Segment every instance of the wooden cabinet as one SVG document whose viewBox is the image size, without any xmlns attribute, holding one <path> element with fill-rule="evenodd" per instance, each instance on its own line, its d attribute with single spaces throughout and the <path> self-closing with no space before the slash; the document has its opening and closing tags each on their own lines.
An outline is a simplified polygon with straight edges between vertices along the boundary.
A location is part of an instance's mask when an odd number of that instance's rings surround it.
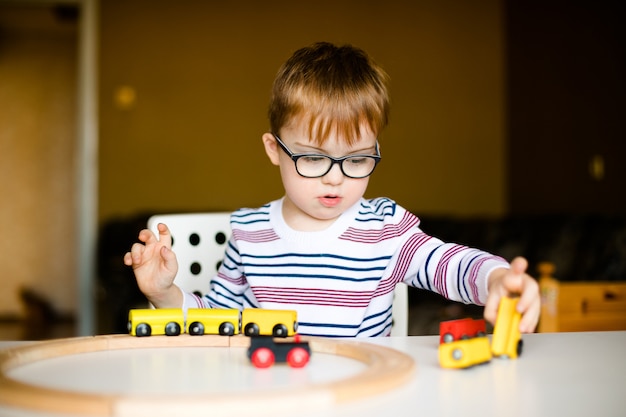
<svg viewBox="0 0 626 417">
<path fill-rule="evenodd" d="M 626 330 L 626 282 L 562 282 L 552 277 L 555 268 L 550 264 L 544 264 L 540 267 L 541 315 L 538 330 L 540 332 L 595 331 Z"/>
</svg>

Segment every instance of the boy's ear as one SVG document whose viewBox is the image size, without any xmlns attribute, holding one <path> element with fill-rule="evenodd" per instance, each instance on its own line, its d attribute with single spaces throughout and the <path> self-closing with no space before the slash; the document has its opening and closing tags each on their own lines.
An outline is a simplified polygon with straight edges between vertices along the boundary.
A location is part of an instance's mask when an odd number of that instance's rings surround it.
<svg viewBox="0 0 626 417">
<path fill-rule="evenodd" d="M 278 149 L 278 145 L 274 136 L 270 133 L 266 133 L 262 135 L 262 139 L 266 153 L 273 165 L 279 165 L 279 154 L 280 150 Z"/>
</svg>

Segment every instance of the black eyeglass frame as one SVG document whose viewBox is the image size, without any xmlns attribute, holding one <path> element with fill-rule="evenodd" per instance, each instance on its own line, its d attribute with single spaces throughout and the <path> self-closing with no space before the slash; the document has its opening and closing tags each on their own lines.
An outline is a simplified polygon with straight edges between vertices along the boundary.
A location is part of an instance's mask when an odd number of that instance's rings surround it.
<svg viewBox="0 0 626 417">
<path fill-rule="evenodd" d="M 276 134 L 272 133 L 281 149 L 291 158 L 299 175 L 305 178 L 319 178 L 324 176 L 330 172 L 335 164 L 339 164 L 342 174 L 349 178 L 358 179 L 370 177 L 374 171 L 381 158 L 378 141 L 376 141 L 375 149 L 376 151 L 376 155 L 366 154 L 359 154 L 349 155 L 337 158 L 324 154 L 307 153 L 295 154 L 288 148 Z M 321 157 L 329 159 L 331 163 L 327 171 L 320 175 L 313 176 L 303 175 L 298 169 L 297 161 L 303 157 Z M 343 162 L 348 159 L 357 158 L 364 158 L 362 157 L 374 159 L 374 165 L 369 173 L 363 176 L 353 176 L 349 175 L 344 171 Z"/>
</svg>

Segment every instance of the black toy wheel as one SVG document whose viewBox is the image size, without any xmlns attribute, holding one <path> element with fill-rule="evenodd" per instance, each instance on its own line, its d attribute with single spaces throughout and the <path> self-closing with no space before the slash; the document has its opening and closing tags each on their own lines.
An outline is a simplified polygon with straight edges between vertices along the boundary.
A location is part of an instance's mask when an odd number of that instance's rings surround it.
<svg viewBox="0 0 626 417">
<path fill-rule="evenodd" d="M 219 334 L 223 336 L 230 336 L 234 335 L 234 328 L 233 324 L 229 322 L 225 322 L 220 325 L 219 330 Z"/>
<path fill-rule="evenodd" d="M 169 322 L 165 327 L 165 334 L 168 336 L 176 336 L 180 335 L 181 331 L 181 328 L 179 324 L 175 322 Z"/>
<path fill-rule="evenodd" d="M 141 323 L 136 326 L 135 332 L 136 336 L 140 337 L 149 336 L 151 335 L 151 326 L 146 323 Z"/>
<path fill-rule="evenodd" d="M 188 332 L 191 335 L 202 335 L 205 333 L 205 329 L 203 324 L 199 322 L 194 322 L 189 325 Z"/>
<path fill-rule="evenodd" d="M 259 326 L 255 323 L 249 323 L 245 326 L 244 330 L 244 334 L 247 336 L 258 336 L 260 332 Z"/>
<path fill-rule="evenodd" d="M 278 324 L 274 326 L 272 334 L 275 337 L 287 337 L 288 331 L 287 327 L 283 324 Z"/>
</svg>

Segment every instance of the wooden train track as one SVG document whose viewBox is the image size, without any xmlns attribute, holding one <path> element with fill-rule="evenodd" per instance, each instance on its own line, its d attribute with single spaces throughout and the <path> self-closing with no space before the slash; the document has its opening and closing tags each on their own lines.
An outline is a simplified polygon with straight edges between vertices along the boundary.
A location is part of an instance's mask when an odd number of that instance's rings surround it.
<svg viewBox="0 0 626 417">
<path fill-rule="evenodd" d="M 415 364 L 412 358 L 401 352 L 378 345 L 357 341 L 345 341 L 321 338 L 308 338 L 312 351 L 350 358 L 367 365 L 364 370 L 355 375 L 342 379 L 325 383 L 309 384 L 291 389 L 287 388 L 258 392 L 175 395 L 94 394 L 37 386 L 21 382 L 6 376 L 10 370 L 39 361 L 83 353 L 129 349 L 176 347 L 247 347 L 250 340 L 246 337 L 203 336 L 199 337 L 184 335 L 176 337 L 158 336 L 146 338 L 139 338 L 126 335 L 107 335 L 90 337 L 61 339 L 24 345 L 0 351 L 0 405 L 36 411 L 87 416 L 113 416 L 118 417 L 143 415 L 160 416 L 205 414 L 209 409 L 211 414 L 223 416 L 246 413 L 263 414 L 263 410 L 275 414 L 277 404 L 292 410 L 307 407 L 327 407 L 383 393 L 405 383 L 415 371 Z"/>
</svg>

